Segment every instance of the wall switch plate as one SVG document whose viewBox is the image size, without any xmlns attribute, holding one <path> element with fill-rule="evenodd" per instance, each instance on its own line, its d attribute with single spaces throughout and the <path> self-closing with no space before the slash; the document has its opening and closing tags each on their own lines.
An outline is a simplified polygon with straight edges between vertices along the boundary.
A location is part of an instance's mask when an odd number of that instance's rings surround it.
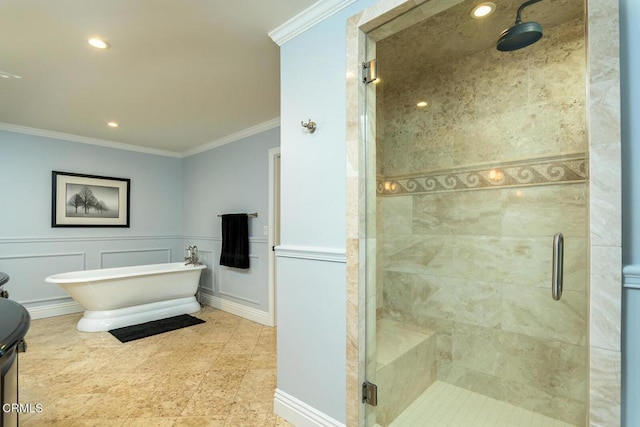
<svg viewBox="0 0 640 427">
<path fill-rule="evenodd" d="M 263 228 L 263 235 L 267 236 L 268 234 L 268 226 L 265 225 Z"/>
</svg>

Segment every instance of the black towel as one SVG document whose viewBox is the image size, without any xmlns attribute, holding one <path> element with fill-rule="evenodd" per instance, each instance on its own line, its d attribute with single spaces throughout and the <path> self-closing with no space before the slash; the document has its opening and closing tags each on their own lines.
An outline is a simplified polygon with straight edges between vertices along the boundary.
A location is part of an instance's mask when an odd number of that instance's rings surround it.
<svg viewBox="0 0 640 427">
<path fill-rule="evenodd" d="M 222 216 L 222 245 L 220 261 L 220 265 L 245 269 L 249 269 L 249 243 L 248 218 L 248 214 L 226 214 Z"/>
</svg>

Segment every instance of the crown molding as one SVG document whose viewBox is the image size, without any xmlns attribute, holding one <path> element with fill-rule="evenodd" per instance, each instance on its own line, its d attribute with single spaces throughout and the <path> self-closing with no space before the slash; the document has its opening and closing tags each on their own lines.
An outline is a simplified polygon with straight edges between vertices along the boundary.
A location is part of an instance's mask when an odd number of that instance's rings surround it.
<svg viewBox="0 0 640 427">
<path fill-rule="evenodd" d="M 268 33 L 269 37 L 279 46 L 290 40 L 313 26 L 357 1 L 358 0 L 319 0 L 311 6 Z"/>
<path fill-rule="evenodd" d="M 181 154 L 176 152 L 145 147 L 88 137 L 35 128 L 28 127 L 0 122 L 0 130 L 49 138 L 60 140 L 82 143 L 116 149 L 125 150 L 157 155 L 172 157 L 181 157 Z"/>
<path fill-rule="evenodd" d="M 215 148 L 280 126 L 280 118 L 278 117 L 232 134 L 180 153 L 171 151 L 150 148 L 87 137 L 40 129 L 4 123 L 0 122 L 0 131 L 6 131 L 68 141 L 88 144 L 111 148 L 164 156 L 170 157 L 183 158 Z"/>
<path fill-rule="evenodd" d="M 204 144 L 182 153 L 182 157 L 186 157 L 206 151 L 230 143 L 234 142 L 239 140 L 280 126 L 280 118 L 278 117 L 262 123 L 213 141 Z"/>
</svg>

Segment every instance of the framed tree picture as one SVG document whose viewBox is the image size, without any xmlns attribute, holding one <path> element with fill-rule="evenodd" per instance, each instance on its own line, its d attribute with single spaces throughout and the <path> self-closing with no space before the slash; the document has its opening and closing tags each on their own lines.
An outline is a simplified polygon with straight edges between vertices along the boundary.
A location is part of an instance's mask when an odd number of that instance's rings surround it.
<svg viewBox="0 0 640 427">
<path fill-rule="evenodd" d="M 130 200 L 130 179 L 99 176 L 53 171 L 52 176 L 52 227 L 129 227 L 130 216 L 129 212 Z"/>
</svg>

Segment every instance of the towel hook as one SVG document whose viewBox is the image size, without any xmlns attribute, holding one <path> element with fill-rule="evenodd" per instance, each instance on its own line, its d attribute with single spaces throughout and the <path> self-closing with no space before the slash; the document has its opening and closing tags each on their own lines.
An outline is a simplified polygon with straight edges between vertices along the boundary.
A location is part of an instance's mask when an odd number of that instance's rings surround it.
<svg viewBox="0 0 640 427">
<path fill-rule="evenodd" d="M 311 119 L 309 119 L 307 123 L 303 123 L 305 122 L 301 121 L 302 128 L 303 127 L 307 129 L 309 133 L 314 133 L 317 127 L 315 122 L 311 121 Z"/>
</svg>

